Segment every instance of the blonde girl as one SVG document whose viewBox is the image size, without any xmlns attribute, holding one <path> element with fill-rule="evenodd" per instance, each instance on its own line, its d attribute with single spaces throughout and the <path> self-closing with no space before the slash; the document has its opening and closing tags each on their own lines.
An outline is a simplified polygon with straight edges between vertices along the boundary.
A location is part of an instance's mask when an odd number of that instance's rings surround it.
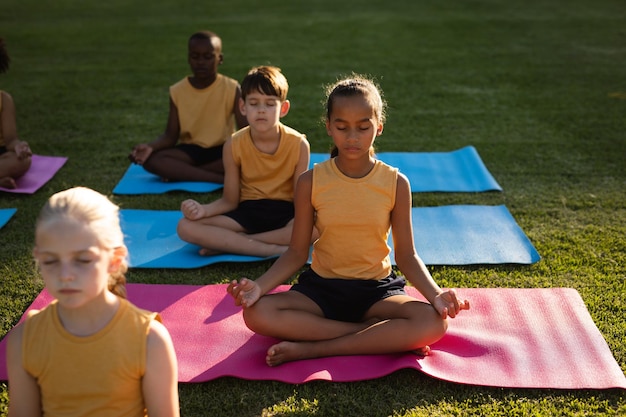
<svg viewBox="0 0 626 417">
<path fill-rule="evenodd" d="M 101 194 L 88 188 L 78 187 L 57 193 L 51 197 L 41 211 L 36 224 L 34 257 L 37 262 L 47 291 L 55 299 L 49 306 L 32 314 L 9 334 L 7 355 L 9 384 L 9 416 L 69 415 L 76 416 L 178 416 L 177 363 L 171 338 L 157 314 L 141 310 L 126 300 L 125 275 L 127 268 L 127 251 L 119 221 L 119 208 Z"/>
</svg>

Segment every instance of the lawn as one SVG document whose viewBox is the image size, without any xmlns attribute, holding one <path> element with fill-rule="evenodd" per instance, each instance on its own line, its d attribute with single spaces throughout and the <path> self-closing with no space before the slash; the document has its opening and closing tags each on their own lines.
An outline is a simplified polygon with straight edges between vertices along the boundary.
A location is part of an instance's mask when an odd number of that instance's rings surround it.
<svg viewBox="0 0 626 417">
<path fill-rule="evenodd" d="M 323 86 L 352 71 L 373 75 L 383 89 L 390 107 L 385 132 L 377 141 L 378 151 L 449 151 L 473 144 L 504 192 L 474 194 L 414 193 L 414 206 L 457 204 L 505 204 L 543 258 L 531 266 L 430 267 L 432 274 L 442 287 L 571 287 L 577 289 L 622 369 L 626 371 L 626 320 L 623 313 L 626 290 L 626 12 L 623 0 L 435 1 L 310 0 L 276 1 L 217 0 L 209 2 L 152 0 L 62 1 L 3 0 L 0 12 L 0 36 L 5 38 L 12 58 L 11 70 L 0 77 L 0 88 L 11 93 L 17 105 L 19 134 L 37 153 L 70 157 L 58 175 L 34 195 L 0 194 L 0 208 L 17 207 L 17 214 L 0 232 L 0 338 L 9 331 L 42 288 L 31 258 L 34 219 L 50 193 L 81 184 L 109 195 L 128 166 L 126 156 L 134 144 L 155 138 L 166 125 L 167 87 L 187 75 L 186 42 L 189 35 L 198 29 L 211 29 L 223 37 L 225 60 L 220 72 L 241 80 L 250 67 L 266 63 L 280 66 L 290 83 L 291 111 L 283 122 L 307 134 L 313 152 L 325 152 L 331 144 L 321 123 Z M 376 380 L 351 383 L 316 382 L 299 385 L 225 378 L 201 384 L 180 384 L 181 408 L 183 416 L 297 416 L 600 415 L 626 415 L 625 391 L 572 391 L 487 388 L 446 383 L 407 369 Z M 242 276 L 255 277 L 268 268 L 269 263 L 223 264 L 192 270 L 130 270 L 129 282 L 201 284 L 222 283 Z M 123 208 L 176 210 L 189 193 L 146 196 L 113 196 Z M 0 382 L 0 413 L 7 413 L 7 386 Z M 220 192 L 201 196 L 208 201 L 218 197 Z"/>
</svg>

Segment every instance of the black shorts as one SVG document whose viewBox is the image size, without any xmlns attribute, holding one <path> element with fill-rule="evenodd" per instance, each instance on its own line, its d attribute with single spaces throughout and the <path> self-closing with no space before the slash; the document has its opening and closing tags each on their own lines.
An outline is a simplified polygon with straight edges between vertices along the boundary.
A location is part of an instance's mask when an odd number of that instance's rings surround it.
<svg viewBox="0 0 626 417">
<path fill-rule="evenodd" d="M 292 286 L 291 290 L 297 291 L 305 295 L 315 302 L 322 310 L 326 318 L 336 320 L 350 322 L 361 322 L 365 314 L 376 302 L 395 295 L 406 295 L 404 288 L 406 283 L 405 278 L 396 276 L 393 271 L 389 276 L 380 280 L 344 279 L 333 278 L 329 279 L 321 277 L 310 268 L 300 275 L 297 283 Z"/>
<path fill-rule="evenodd" d="M 247 233 L 259 233 L 279 229 L 285 226 L 294 216 L 294 207 L 293 202 L 267 199 L 262 199 L 258 200 L 247 200 L 239 203 L 238 208 L 223 215 L 231 218 L 241 225 Z"/>
<path fill-rule="evenodd" d="M 7 148 L 4 146 L 0 146 L 0 155 L 1 155 L 7 152 Z"/>
<path fill-rule="evenodd" d="M 202 165 L 222 159 L 223 144 L 221 145 L 209 148 L 205 148 L 198 145 L 192 144 L 177 144 L 176 148 L 186 153 L 193 161 L 195 165 Z"/>
</svg>

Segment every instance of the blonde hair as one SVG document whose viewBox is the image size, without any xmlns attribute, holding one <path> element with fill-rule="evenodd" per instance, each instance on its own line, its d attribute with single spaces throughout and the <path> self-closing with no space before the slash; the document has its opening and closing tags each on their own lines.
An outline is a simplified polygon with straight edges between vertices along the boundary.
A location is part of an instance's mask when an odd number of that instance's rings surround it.
<svg viewBox="0 0 626 417">
<path fill-rule="evenodd" d="M 93 231 L 102 247 L 110 249 L 125 248 L 124 239 L 119 217 L 119 207 L 112 202 L 105 196 L 94 190 L 84 187 L 75 187 L 57 193 L 51 196 L 40 212 L 36 223 L 36 227 L 53 219 L 66 218 L 87 224 Z M 123 256 L 118 268 L 110 274 L 108 287 L 111 292 L 126 299 L 126 279 L 125 274 L 128 269 L 128 263 L 127 256 Z"/>
</svg>

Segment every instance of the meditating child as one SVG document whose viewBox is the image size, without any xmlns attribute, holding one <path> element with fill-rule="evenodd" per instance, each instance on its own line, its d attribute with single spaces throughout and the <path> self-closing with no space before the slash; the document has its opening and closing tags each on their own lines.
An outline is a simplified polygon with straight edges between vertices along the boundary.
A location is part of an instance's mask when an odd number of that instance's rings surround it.
<svg viewBox="0 0 626 417">
<path fill-rule="evenodd" d="M 27 142 L 19 140 L 17 133 L 15 106 L 11 95 L 4 91 L 0 90 L 0 187 L 11 189 L 15 189 L 17 185 L 15 181 L 26 173 L 30 169 L 32 152 Z M 0 73 L 6 72 L 9 67 L 10 59 L 6 49 L 4 40 L 0 37 Z"/>
<path fill-rule="evenodd" d="M 157 314 L 139 309 L 126 300 L 125 275 L 127 268 L 127 251 L 120 226 L 118 208 L 104 196 L 90 189 L 79 187 L 54 194 L 43 208 L 36 223 L 34 255 L 42 275 L 45 288 L 54 299 L 50 305 L 29 315 L 27 319 L 12 330 L 8 337 L 7 357 L 9 388 L 9 416 L 69 415 L 76 416 L 179 416 L 176 356 L 170 336 Z"/>
<path fill-rule="evenodd" d="M 255 280 L 244 278 L 229 285 L 228 291 L 243 308 L 243 316 L 248 327 L 256 333 L 285 340 L 270 347 L 265 360 L 271 366 L 300 359 L 342 355 L 377 354 L 412 351 L 422 354 L 429 354 L 429 345 L 441 338 L 447 330 L 447 318 L 456 316 L 460 310 L 470 308 L 467 301 L 459 301 L 454 290 L 443 291 L 435 282 L 414 249 L 411 213 L 412 197 L 408 180 L 398 170 L 374 158 L 373 145 L 375 138 L 383 133 L 384 102 L 376 84 L 360 75 L 340 81 L 331 88 L 327 100 L 326 128 L 335 145 L 331 159 L 316 165 L 299 178 L 295 196 L 295 218 L 290 245 L 268 271 Z M 404 291 L 405 278 L 396 275 L 392 269 L 387 242 L 390 227 L 393 234 L 396 264 L 407 280 L 426 297 L 428 304 L 409 296 Z M 289 291 L 269 294 L 277 286 L 284 283 L 306 263 L 309 256 L 310 238 L 314 226 L 319 232 L 319 239 L 314 242 L 311 266 L 300 275 L 298 281 Z"/>
<path fill-rule="evenodd" d="M 246 119 L 239 111 L 240 86 L 236 80 L 218 73 L 218 66 L 223 62 L 222 41 L 214 32 L 202 31 L 193 34 L 188 40 L 188 61 L 193 75 L 185 78 L 170 87 L 170 101 L 168 121 L 164 133 L 152 142 L 136 145 L 129 156 L 131 161 L 141 165 L 148 171 L 159 176 L 165 181 L 201 181 L 222 183 L 224 179 L 224 170 L 222 160 L 222 149 L 225 142 L 236 129 L 247 125 Z"/>
<path fill-rule="evenodd" d="M 288 83 L 278 67 L 260 66 L 250 70 L 241 85 L 242 97 L 239 101 L 240 110 L 247 118 L 249 125 L 234 134 L 225 144 L 223 155 L 225 174 L 223 194 L 218 200 L 204 205 L 194 200 L 182 201 L 181 209 L 184 216 L 179 222 L 177 231 L 182 240 L 201 246 L 200 254 L 209 255 L 223 252 L 265 257 L 279 255 L 286 250 L 290 239 L 294 213 L 293 196 L 298 177 L 308 169 L 310 154 L 309 144 L 305 135 L 281 123 L 279 119 L 289 112 L 290 103 L 287 99 Z"/>
</svg>

